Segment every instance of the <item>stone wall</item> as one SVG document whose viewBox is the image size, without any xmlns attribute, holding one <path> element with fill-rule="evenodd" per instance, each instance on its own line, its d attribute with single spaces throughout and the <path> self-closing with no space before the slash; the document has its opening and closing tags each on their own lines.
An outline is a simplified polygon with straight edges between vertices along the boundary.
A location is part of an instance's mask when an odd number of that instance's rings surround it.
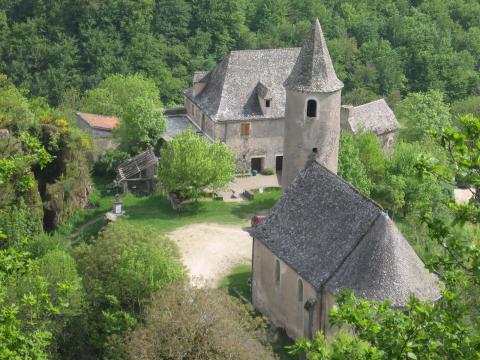
<svg viewBox="0 0 480 360">
<path fill-rule="evenodd" d="M 253 241 L 253 257 L 252 264 L 253 268 L 252 281 L 252 300 L 254 307 L 270 319 L 274 325 L 285 329 L 288 336 L 294 339 L 309 336 L 309 313 L 304 307 L 305 303 L 310 299 L 317 299 L 317 294 L 315 290 L 308 282 L 303 279 L 285 263 L 280 260 L 280 282 L 277 284 L 275 277 L 275 261 L 278 259 L 265 246 L 258 241 Z M 313 334 L 319 329 L 320 323 L 320 304 L 318 300 L 313 308 L 312 327 Z M 303 300 L 299 302 L 298 295 L 298 281 L 300 278 L 303 282 Z"/>
</svg>

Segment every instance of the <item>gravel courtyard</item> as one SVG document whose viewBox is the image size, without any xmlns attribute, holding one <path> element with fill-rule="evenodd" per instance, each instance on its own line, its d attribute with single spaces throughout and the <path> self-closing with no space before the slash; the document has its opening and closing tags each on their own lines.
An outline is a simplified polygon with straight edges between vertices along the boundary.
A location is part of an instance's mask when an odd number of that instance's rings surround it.
<svg viewBox="0 0 480 360">
<path fill-rule="evenodd" d="M 196 285 L 207 286 L 217 286 L 219 282 L 229 271 L 235 265 L 244 263 L 247 264 L 251 261 L 252 245 L 252 240 L 249 234 L 239 226 L 228 226 L 216 224 L 191 224 L 178 229 L 168 234 L 178 245 L 182 254 L 183 261 L 188 270 L 192 283 Z"/>
</svg>

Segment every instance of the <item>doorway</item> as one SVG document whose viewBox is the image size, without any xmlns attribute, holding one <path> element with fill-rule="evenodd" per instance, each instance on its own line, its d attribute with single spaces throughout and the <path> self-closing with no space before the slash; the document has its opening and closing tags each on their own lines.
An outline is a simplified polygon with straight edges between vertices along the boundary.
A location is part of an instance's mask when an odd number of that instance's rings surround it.
<svg viewBox="0 0 480 360">
<path fill-rule="evenodd" d="M 276 164 L 275 168 L 276 172 L 278 172 L 282 171 L 283 167 L 283 155 L 277 155 L 276 158 Z"/>
<path fill-rule="evenodd" d="M 252 157 L 251 160 L 251 170 L 256 170 L 257 172 L 261 172 L 263 169 L 264 161 L 264 157 Z"/>
</svg>

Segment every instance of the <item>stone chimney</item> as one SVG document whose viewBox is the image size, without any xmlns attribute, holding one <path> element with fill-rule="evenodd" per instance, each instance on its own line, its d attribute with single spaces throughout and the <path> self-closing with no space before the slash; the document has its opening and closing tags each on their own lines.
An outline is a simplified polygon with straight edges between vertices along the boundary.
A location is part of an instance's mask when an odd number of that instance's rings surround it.
<svg viewBox="0 0 480 360">
<path fill-rule="evenodd" d="M 199 95 L 203 90 L 207 84 L 208 82 L 208 76 L 209 72 L 205 71 L 201 71 L 203 72 L 194 72 L 192 83 L 193 96 L 195 97 Z"/>
<path fill-rule="evenodd" d="M 349 118 L 350 120 L 353 116 L 354 110 L 354 106 L 350 105 L 344 105 L 341 107 L 340 118 L 341 129 L 346 131 L 353 132 L 353 130 L 350 125 Z"/>
</svg>

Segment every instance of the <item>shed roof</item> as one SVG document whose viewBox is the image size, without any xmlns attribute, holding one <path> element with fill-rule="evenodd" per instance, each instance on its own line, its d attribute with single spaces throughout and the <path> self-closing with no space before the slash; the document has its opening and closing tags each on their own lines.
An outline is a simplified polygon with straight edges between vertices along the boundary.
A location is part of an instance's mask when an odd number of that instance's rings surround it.
<svg viewBox="0 0 480 360">
<path fill-rule="evenodd" d="M 84 121 L 92 128 L 110 131 L 120 123 L 119 119 L 113 116 L 109 116 L 80 112 L 76 112 L 77 116 Z"/>
<path fill-rule="evenodd" d="M 209 79 L 203 91 L 195 97 L 191 88 L 184 91 L 185 95 L 189 98 L 205 113 L 213 120 L 219 121 L 264 118 L 283 118 L 285 114 L 285 102 L 286 96 L 283 84 L 290 73 L 300 52 L 300 48 L 287 48 L 283 49 L 248 50 L 238 51 L 233 51 L 207 75 L 203 75 L 202 79 Z M 258 94 L 268 88 L 268 95 L 271 99 L 271 106 L 268 115 L 263 115 L 258 100 Z M 258 86 L 259 82 L 263 85 Z"/>
<path fill-rule="evenodd" d="M 397 306 L 404 306 L 409 295 L 414 294 L 421 299 L 436 300 L 439 296 L 436 277 L 428 272 L 419 258 L 380 206 L 360 193 L 345 181 L 315 161 L 310 161 L 290 186 L 264 222 L 251 230 L 252 236 L 263 244 L 318 290 L 323 286 L 333 292 L 345 287 L 354 291 L 360 296 L 377 301 L 390 300 Z"/>
<path fill-rule="evenodd" d="M 117 174 L 117 180 L 119 183 L 126 180 L 131 179 L 138 175 L 141 171 L 146 169 L 152 166 L 158 165 L 158 159 L 154 154 L 153 150 L 149 149 L 135 156 L 123 163 L 118 166 L 116 170 Z"/>
<path fill-rule="evenodd" d="M 361 130 L 371 131 L 379 135 L 397 130 L 399 128 L 399 124 L 392 109 L 388 105 L 384 99 L 379 99 L 350 109 L 349 115 L 347 120 L 353 132 L 356 133 Z"/>
</svg>

